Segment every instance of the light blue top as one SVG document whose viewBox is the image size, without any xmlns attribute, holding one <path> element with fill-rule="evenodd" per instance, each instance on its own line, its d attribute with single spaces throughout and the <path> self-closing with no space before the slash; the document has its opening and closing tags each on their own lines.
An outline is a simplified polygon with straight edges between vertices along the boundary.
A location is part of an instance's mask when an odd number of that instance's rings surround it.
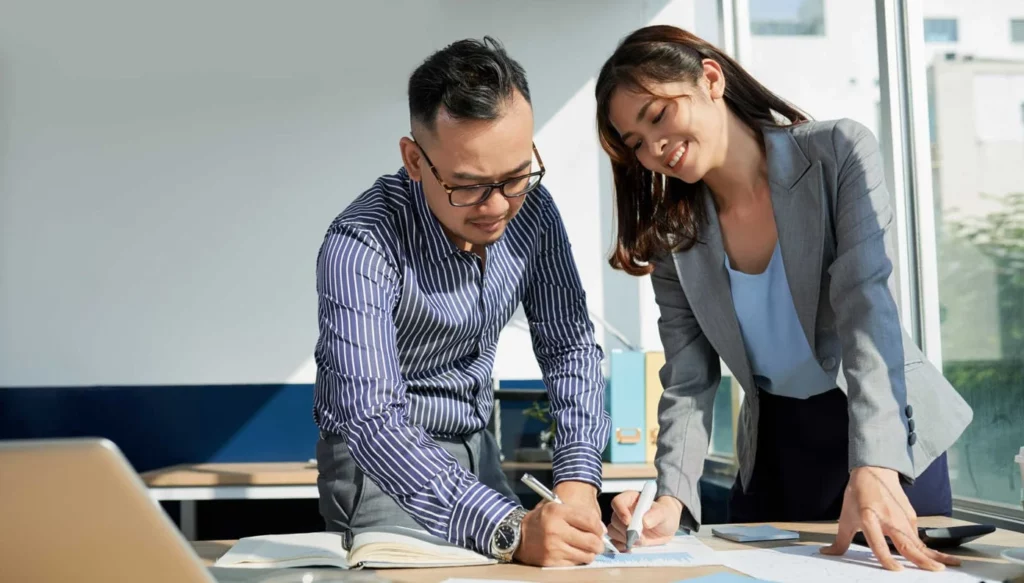
<svg viewBox="0 0 1024 583">
<path fill-rule="evenodd" d="M 835 388 L 835 384 L 820 366 L 812 352 L 797 315 L 786 275 L 780 246 L 777 242 L 767 269 L 759 274 L 747 274 L 733 269 L 726 254 L 726 265 L 730 280 L 733 302 L 756 385 L 776 395 L 805 399 Z"/>
</svg>

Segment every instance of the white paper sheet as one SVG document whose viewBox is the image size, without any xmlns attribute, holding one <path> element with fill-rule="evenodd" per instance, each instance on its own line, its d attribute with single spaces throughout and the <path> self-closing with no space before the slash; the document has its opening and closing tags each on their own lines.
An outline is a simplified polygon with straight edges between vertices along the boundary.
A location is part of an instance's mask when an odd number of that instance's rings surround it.
<svg viewBox="0 0 1024 583">
<path fill-rule="evenodd" d="M 647 547 L 636 547 L 629 553 L 622 552 L 616 554 L 606 553 L 598 556 L 592 564 L 570 567 L 550 567 L 545 569 L 627 568 L 632 567 L 683 567 L 722 564 L 718 557 L 719 554 L 692 535 L 678 535 L 664 545 Z"/>
<path fill-rule="evenodd" d="M 843 581 L 849 583 L 879 583 L 884 582 L 905 583 L 977 583 L 983 580 L 960 569 L 949 567 L 940 572 L 930 572 L 921 570 L 902 557 L 895 557 L 904 567 L 904 571 L 896 572 L 884 570 L 867 547 L 852 545 L 845 556 L 835 557 L 819 554 L 820 545 L 802 545 L 765 549 L 718 552 L 722 565 L 751 576 L 781 583 L 819 583 L 823 581 Z"/>
</svg>

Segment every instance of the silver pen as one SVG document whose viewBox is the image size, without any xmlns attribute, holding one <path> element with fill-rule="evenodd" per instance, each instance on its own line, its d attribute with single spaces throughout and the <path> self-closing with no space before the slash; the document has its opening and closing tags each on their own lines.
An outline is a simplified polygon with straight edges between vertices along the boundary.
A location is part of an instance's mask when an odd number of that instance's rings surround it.
<svg viewBox="0 0 1024 583">
<path fill-rule="evenodd" d="M 557 495 L 529 473 L 524 473 L 521 480 L 524 484 L 544 499 L 551 503 L 559 504 L 563 503 Z M 616 554 L 619 552 L 605 533 L 602 538 L 606 552 Z"/>
</svg>

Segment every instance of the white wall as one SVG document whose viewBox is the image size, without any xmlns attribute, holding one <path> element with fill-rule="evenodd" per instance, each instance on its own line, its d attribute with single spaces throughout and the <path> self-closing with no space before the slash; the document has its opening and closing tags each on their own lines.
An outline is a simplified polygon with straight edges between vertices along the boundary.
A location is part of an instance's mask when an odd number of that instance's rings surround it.
<svg viewBox="0 0 1024 583">
<path fill-rule="evenodd" d="M 311 354 L 316 337 L 315 256 L 328 222 L 379 175 L 398 169 L 397 140 L 409 129 L 404 90 L 408 75 L 424 56 L 456 39 L 494 34 L 527 69 L 534 97 L 539 146 L 550 170 L 546 182 L 561 206 L 592 309 L 639 335 L 639 280 L 612 273 L 605 260 L 610 244 L 611 179 L 594 131 L 593 78 L 622 35 L 655 19 L 685 26 L 713 21 L 707 0 L 646 0 L 586 2 L 461 2 L 454 0 L 354 3 L 323 0 L 298 3 L 243 0 L 163 3 L 111 0 L 77 3 L 36 0 L 0 0 L 0 386 L 312 382 Z M 536 366 L 525 334 L 511 330 L 502 339 L 498 376 L 535 376 Z"/>
</svg>

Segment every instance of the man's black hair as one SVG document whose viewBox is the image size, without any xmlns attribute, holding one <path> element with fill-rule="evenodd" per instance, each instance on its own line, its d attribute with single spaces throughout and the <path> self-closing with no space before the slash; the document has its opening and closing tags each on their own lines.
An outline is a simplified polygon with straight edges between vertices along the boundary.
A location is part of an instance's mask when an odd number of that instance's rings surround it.
<svg viewBox="0 0 1024 583">
<path fill-rule="evenodd" d="M 506 53 L 500 42 L 486 35 L 483 40 L 469 39 L 458 41 L 432 54 L 411 75 L 408 87 L 409 108 L 412 120 L 434 132 L 438 113 L 442 107 L 455 119 L 492 120 L 498 117 L 517 91 L 530 103 L 530 95 L 524 68 Z"/>
</svg>

